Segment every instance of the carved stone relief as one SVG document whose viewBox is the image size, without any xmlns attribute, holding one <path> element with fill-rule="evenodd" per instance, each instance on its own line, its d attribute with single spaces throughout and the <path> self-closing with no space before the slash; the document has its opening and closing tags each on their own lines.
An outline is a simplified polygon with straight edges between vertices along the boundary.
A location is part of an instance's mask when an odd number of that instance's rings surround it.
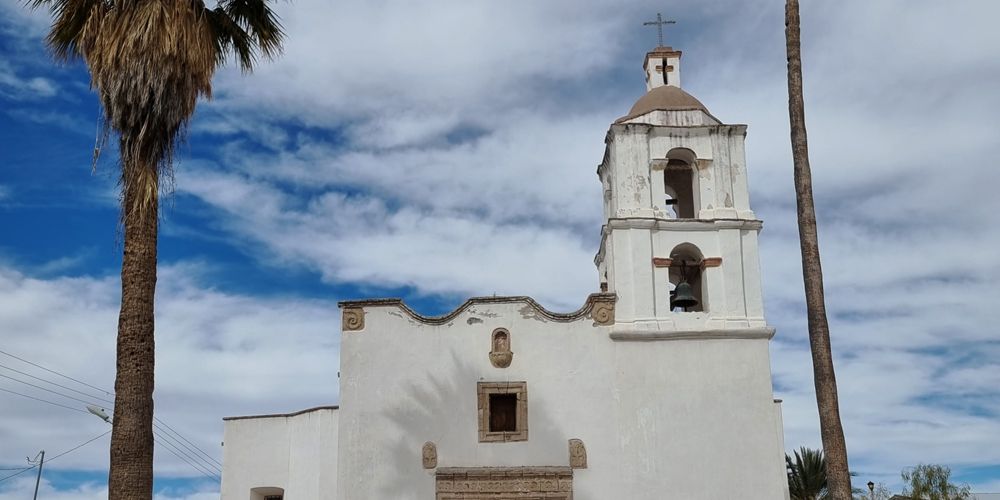
<svg viewBox="0 0 1000 500">
<path fill-rule="evenodd" d="M 361 308 L 345 308 L 342 313 L 342 331 L 356 331 L 364 329 L 364 310 Z"/>
<path fill-rule="evenodd" d="M 587 456 L 584 444 L 580 439 L 574 438 L 569 440 L 568 444 L 569 446 L 569 457 L 570 467 L 575 469 L 578 468 L 587 468 Z"/>
<path fill-rule="evenodd" d="M 491 350 L 489 356 L 492 366 L 499 368 L 505 368 L 509 367 L 512 361 L 513 354 L 510 349 L 510 332 L 503 328 L 499 328 L 493 331 L 491 338 Z"/>
<path fill-rule="evenodd" d="M 591 313 L 592 318 L 597 325 L 610 325 L 614 323 L 615 313 L 615 302 L 596 302 L 593 306 Z"/>
<path fill-rule="evenodd" d="M 436 500 L 511 500 L 515 499 L 534 500 L 569 500 L 573 498 L 573 470 L 568 467 L 479 467 L 457 468 L 437 468 L 436 477 Z"/>
<path fill-rule="evenodd" d="M 431 442 L 426 442 L 422 448 L 422 465 L 424 469 L 432 469 L 437 467 L 437 452 L 435 443 Z"/>
</svg>

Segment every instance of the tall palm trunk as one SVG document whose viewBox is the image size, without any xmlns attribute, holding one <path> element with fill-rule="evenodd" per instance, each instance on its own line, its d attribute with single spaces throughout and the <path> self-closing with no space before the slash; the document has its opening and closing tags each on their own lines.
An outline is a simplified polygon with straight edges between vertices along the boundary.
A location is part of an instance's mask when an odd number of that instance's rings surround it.
<svg viewBox="0 0 1000 500">
<path fill-rule="evenodd" d="M 153 485 L 153 448 L 154 330 L 154 296 L 156 281 L 158 214 L 158 191 L 155 165 L 150 174 L 152 182 L 123 181 L 124 201 L 124 250 L 121 276 L 122 294 L 117 343 L 117 366 L 113 428 L 110 453 L 109 500 L 135 500 L 151 498 Z M 125 168 L 126 173 L 142 170 Z"/>
<path fill-rule="evenodd" d="M 803 99 L 798 0 L 786 0 L 786 36 L 790 124 L 802 264 L 808 319 L 808 326 L 814 373 L 814 380 L 827 473 L 829 496 L 834 500 L 850 500 L 852 496 L 845 440 L 840 417 L 835 373 L 832 358 L 829 329 L 825 308 L 822 274 L 808 152 Z"/>
</svg>

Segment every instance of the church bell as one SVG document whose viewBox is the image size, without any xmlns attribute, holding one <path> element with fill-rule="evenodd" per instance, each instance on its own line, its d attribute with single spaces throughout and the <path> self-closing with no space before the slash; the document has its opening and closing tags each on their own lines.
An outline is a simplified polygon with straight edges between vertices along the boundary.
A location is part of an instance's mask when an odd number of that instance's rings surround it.
<svg viewBox="0 0 1000 500">
<path fill-rule="evenodd" d="M 690 307 L 698 306 L 699 302 L 698 299 L 694 296 L 692 286 L 685 281 L 680 282 L 674 291 L 671 303 L 671 308 L 680 307 L 686 310 Z"/>
</svg>

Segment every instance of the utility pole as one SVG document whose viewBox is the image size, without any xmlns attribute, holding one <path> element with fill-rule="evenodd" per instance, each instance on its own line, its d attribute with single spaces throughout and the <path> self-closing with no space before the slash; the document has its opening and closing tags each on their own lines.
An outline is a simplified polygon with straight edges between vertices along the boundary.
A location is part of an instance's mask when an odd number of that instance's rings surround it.
<svg viewBox="0 0 1000 500">
<path fill-rule="evenodd" d="M 36 481 L 33 500 L 37 500 L 41 474 L 44 463 L 45 450 L 41 450 L 38 456 L 37 454 L 35 459 L 39 459 L 38 466 L 38 471 Z M 28 459 L 29 463 L 33 463 L 35 461 Z"/>
</svg>

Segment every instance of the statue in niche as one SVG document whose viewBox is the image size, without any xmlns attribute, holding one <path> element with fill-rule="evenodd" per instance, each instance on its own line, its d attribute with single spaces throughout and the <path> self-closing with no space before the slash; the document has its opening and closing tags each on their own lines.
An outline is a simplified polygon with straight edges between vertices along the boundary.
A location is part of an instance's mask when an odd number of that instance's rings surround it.
<svg viewBox="0 0 1000 500">
<path fill-rule="evenodd" d="M 427 442 L 423 445 L 422 452 L 422 464 L 424 469 L 432 469 L 437 467 L 437 456 L 436 445 L 432 442 Z"/>
<path fill-rule="evenodd" d="M 505 329 L 499 328 L 493 331 L 491 341 L 491 350 L 489 354 L 490 360 L 492 365 L 498 368 L 507 368 L 511 363 L 513 354 L 510 349 L 510 333 Z"/>
<path fill-rule="evenodd" d="M 586 450 L 582 440 L 574 438 L 569 440 L 569 459 L 571 468 L 587 468 L 587 459 Z"/>
</svg>

